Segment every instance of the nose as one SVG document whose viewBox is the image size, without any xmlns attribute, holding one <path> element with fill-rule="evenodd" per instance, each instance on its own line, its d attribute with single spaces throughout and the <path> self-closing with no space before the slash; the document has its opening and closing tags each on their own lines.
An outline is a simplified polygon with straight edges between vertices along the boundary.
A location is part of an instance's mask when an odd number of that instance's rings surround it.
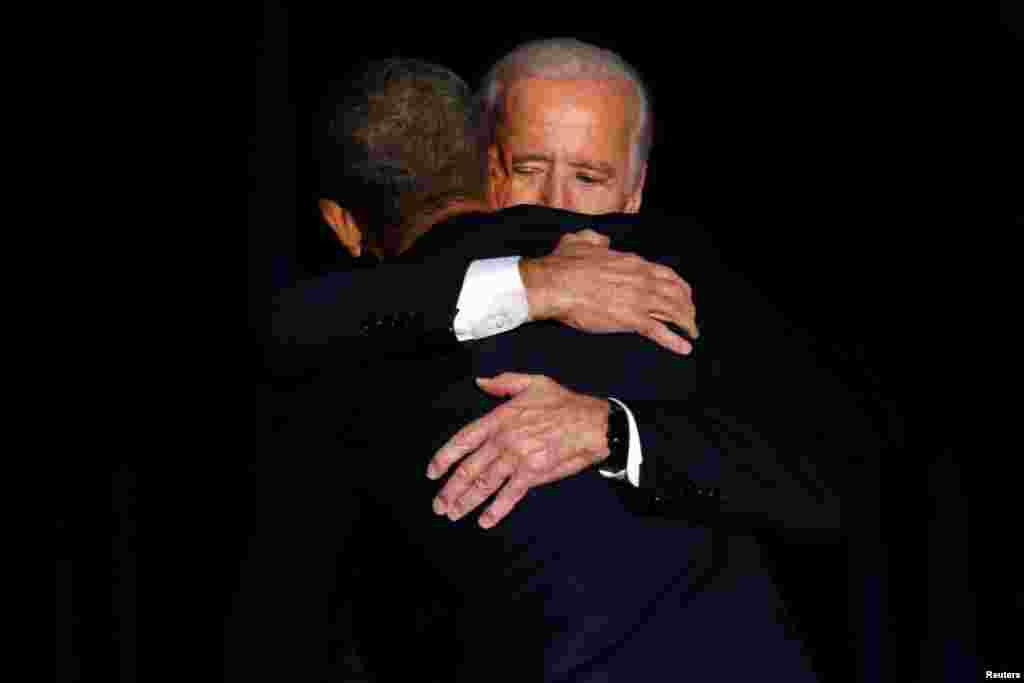
<svg viewBox="0 0 1024 683">
<path fill-rule="evenodd" d="M 569 210 L 572 202 L 569 193 L 566 191 L 564 179 L 560 173 L 552 172 L 547 175 L 542 189 L 541 198 L 543 205 L 554 208 Z"/>
</svg>

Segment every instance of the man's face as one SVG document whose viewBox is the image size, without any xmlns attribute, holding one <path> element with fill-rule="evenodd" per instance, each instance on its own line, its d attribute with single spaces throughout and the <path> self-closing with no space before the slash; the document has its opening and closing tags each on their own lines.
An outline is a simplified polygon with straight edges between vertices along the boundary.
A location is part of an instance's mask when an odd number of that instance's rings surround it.
<svg viewBox="0 0 1024 683">
<path fill-rule="evenodd" d="M 489 151 L 489 194 L 492 205 L 499 208 L 520 204 L 537 204 L 589 214 L 617 212 L 636 213 L 641 206 L 644 172 L 635 175 L 629 164 L 639 111 L 634 90 L 626 81 L 606 81 L 525 79 L 513 82 L 507 92 L 505 113 Z"/>
</svg>

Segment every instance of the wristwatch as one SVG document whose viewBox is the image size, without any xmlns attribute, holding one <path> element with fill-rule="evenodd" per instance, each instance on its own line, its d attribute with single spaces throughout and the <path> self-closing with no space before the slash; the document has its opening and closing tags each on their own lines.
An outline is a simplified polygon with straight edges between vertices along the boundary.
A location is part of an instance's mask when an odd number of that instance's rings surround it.
<svg viewBox="0 0 1024 683">
<path fill-rule="evenodd" d="M 629 444 L 629 434 L 628 419 L 624 408 L 614 400 L 608 400 L 609 408 L 607 439 L 610 456 L 599 466 L 602 471 L 612 474 L 624 474 L 627 467 Z"/>
</svg>

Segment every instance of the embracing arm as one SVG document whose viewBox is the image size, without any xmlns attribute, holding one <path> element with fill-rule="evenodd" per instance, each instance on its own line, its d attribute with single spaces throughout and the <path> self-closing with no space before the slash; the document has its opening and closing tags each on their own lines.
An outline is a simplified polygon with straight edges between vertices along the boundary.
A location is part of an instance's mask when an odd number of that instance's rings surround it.
<svg viewBox="0 0 1024 683">
<path fill-rule="evenodd" d="M 683 518 L 708 525 L 746 531 L 762 529 L 837 529 L 839 522 L 838 498 L 821 482 L 809 461 L 780 452 L 762 435 L 718 410 L 693 400 L 650 400 L 621 394 L 631 422 L 622 450 L 639 475 L 617 484 L 629 505 L 638 513 Z M 457 520 L 497 493 L 479 521 L 484 528 L 495 525 L 521 501 L 529 489 L 573 475 L 594 465 L 606 475 L 611 451 L 609 421 L 612 412 L 607 399 L 573 391 L 544 376 L 505 373 L 494 378 L 477 380 L 484 393 L 510 399 L 458 431 L 434 454 L 427 475 L 435 480 L 449 474 L 435 501 L 435 512 Z"/>
<path fill-rule="evenodd" d="M 374 357 L 394 355 L 432 356 L 449 352 L 461 341 L 503 333 L 529 321 L 554 320 L 588 333 L 636 332 L 681 355 L 693 350 L 685 336 L 698 336 L 690 288 L 674 271 L 634 255 L 607 249 L 608 240 L 591 231 L 565 234 L 549 255 L 527 259 L 489 254 L 490 259 L 472 260 L 467 257 L 439 256 L 427 262 L 383 264 L 375 268 L 335 273 L 305 283 L 279 294 L 272 303 L 271 335 L 266 346 L 266 365 L 276 377 L 300 378 L 342 364 L 349 367 Z"/>
</svg>

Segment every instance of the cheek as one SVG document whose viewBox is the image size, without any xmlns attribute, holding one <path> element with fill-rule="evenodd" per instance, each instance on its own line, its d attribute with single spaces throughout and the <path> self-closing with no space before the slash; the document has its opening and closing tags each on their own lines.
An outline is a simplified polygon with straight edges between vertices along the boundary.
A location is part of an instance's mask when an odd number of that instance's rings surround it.
<svg viewBox="0 0 1024 683">
<path fill-rule="evenodd" d="M 621 192 L 579 191 L 574 194 L 573 201 L 576 212 L 595 215 L 609 213 L 619 213 L 625 211 L 627 199 Z"/>
<path fill-rule="evenodd" d="M 515 179 L 504 174 L 496 174 L 492 173 L 489 178 L 488 188 L 489 190 L 489 201 L 493 209 L 500 209 L 516 204 L 516 195 L 521 194 L 517 191 Z"/>
<path fill-rule="evenodd" d="M 498 193 L 504 206 L 522 203 L 536 203 L 540 195 L 538 184 L 525 179 L 512 177 L 502 184 Z"/>
</svg>

